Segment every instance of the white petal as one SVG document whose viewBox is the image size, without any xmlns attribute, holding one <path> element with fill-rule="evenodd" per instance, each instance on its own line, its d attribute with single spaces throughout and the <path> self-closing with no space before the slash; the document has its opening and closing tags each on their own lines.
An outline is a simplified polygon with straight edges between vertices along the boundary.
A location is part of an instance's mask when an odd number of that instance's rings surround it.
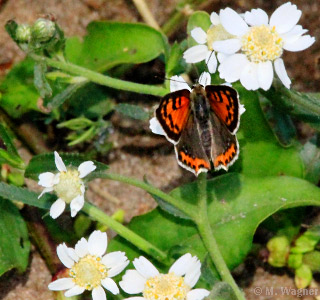
<svg viewBox="0 0 320 300">
<path fill-rule="evenodd" d="M 272 63 L 271 61 L 267 61 L 258 64 L 258 69 L 257 71 L 258 75 L 258 79 L 259 85 L 262 89 L 267 90 L 270 88 L 273 80 L 273 68 Z"/>
<path fill-rule="evenodd" d="M 195 289 L 190 291 L 189 291 L 187 295 L 187 300 L 201 300 L 205 297 L 207 297 L 210 293 L 211 292 L 205 289 Z"/>
<path fill-rule="evenodd" d="M 130 297 L 123 299 L 126 300 L 147 300 L 143 297 L 137 297 L 139 296 L 135 297 Z"/>
<path fill-rule="evenodd" d="M 246 110 L 244 105 L 242 104 L 240 104 L 239 111 L 240 115 L 242 115 Z"/>
<path fill-rule="evenodd" d="M 54 174 L 50 172 L 44 172 L 46 173 L 42 173 L 39 175 L 39 179 L 38 184 L 44 187 L 51 187 L 55 184 L 54 183 L 55 174 Z"/>
<path fill-rule="evenodd" d="M 240 76 L 242 72 L 245 67 L 249 62 L 247 58 L 244 54 L 234 54 L 225 59 L 220 65 L 219 67 L 220 77 L 228 82 L 234 82 L 240 79 Z"/>
<path fill-rule="evenodd" d="M 67 253 L 70 258 L 76 262 L 80 261 L 79 260 L 79 257 L 76 252 L 73 248 L 67 247 Z"/>
<path fill-rule="evenodd" d="M 75 284 L 72 278 L 60 278 L 62 279 L 58 279 L 50 283 L 48 286 L 49 289 L 55 291 L 59 291 L 69 289 L 74 287 L 75 285 Z"/>
<path fill-rule="evenodd" d="M 55 159 L 55 163 L 57 168 L 60 172 L 64 172 L 62 171 L 66 172 L 67 170 L 65 164 L 64 164 L 62 159 L 59 154 L 55 151 L 54 153 Z"/>
<path fill-rule="evenodd" d="M 217 25 L 220 24 L 220 18 L 218 14 L 214 12 L 212 12 L 210 16 L 210 20 L 213 25 Z"/>
<path fill-rule="evenodd" d="M 85 291 L 85 288 L 81 287 L 76 285 L 77 286 L 75 286 L 67 291 L 64 295 L 67 297 L 70 297 L 75 296 L 81 294 Z"/>
<path fill-rule="evenodd" d="M 233 9 L 229 8 L 225 8 L 220 11 L 220 21 L 223 26 L 229 33 L 234 35 L 237 36 L 241 36 L 245 34 L 248 30 L 248 26 L 240 15 L 236 13 Z"/>
<path fill-rule="evenodd" d="M 288 43 L 293 42 L 296 40 L 301 36 L 307 32 L 309 30 L 303 29 L 304 28 L 300 25 L 297 25 L 293 27 L 293 29 L 286 33 L 281 35 L 281 37 L 284 41 L 284 44 Z"/>
<path fill-rule="evenodd" d="M 63 200 L 59 198 L 53 203 L 50 209 L 50 216 L 54 219 L 55 219 L 60 216 L 63 212 L 65 208 L 66 204 Z"/>
<path fill-rule="evenodd" d="M 175 75 L 170 78 L 170 92 L 174 92 L 180 90 L 186 89 L 190 91 L 191 91 L 190 87 L 189 86 L 183 78 L 183 77 Z"/>
<path fill-rule="evenodd" d="M 211 77 L 209 73 L 208 72 L 204 72 L 200 75 L 199 80 L 199 84 L 200 84 L 205 87 L 206 86 L 211 84 Z"/>
<path fill-rule="evenodd" d="M 291 81 L 287 74 L 284 64 L 283 60 L 280 58 L 279 58 L 275 60 L 274 63 L 275 70 L 280 80 L 281 80 L 285 87 L 286 87 L 289 89 L 290 89 Z"/>
<path fill-rule="evenodd" d="M 53 191 L 53 187 L 47 187 L 43 189 L 43 190 L 38 197 L 39 200 L 40 196 L 41 198 L 43 194 L 49 192 Z"/>
<path fill-rule="evenodd" d="M 116 283 L 110 278 L 106 278 L 102 280 L 101 281 L 101 285 L 102 283 L 103 287 L 110 291 L 111 293 L 115 295 L 119 294 L 119 289 Z"/>
<path fill-rule="evenodd" d="M 197 45 L 190 48 L 183 53 L 183 57 L 186 61 L 188 63 L 195 63 L 205 60 L 208 51 L 209 51 L 207 46 L 205 45 Z"/>
<path fill-rule="evenodd" d="M 253 9 L 249 12 L 246 12 L 244 18 L 247 23 L 252 26 L 267 25 L 268 25 L 268 16 L 265 11 L 261 10 L 263 9 L 257 8 L 259 9 Z"/>
<path fill-rule="evenodd" d="M 227 54 L 232 54 L 238 51 L 241 47 L 241 43 L 239 39 L 230 39 L 226 40 L 213 42 L 213 49 L 218 52 L 221 52 Z"/>
<path fill-rule="evenodd" d="M 70 206 L 71 213 L 71 217 L 75 217 L 78 212 L 80 211 L 84 204 L 84 197 L 83 195 L 79 195 L 71 201 Z"/>
<path fill-rule="evenodd" d="M 76 244 L 75 246 L 75 250 L 77 254 L 79 257 L 83 257 L 87 255 L 88 253 L 88 243 L 86 239 L 85 238 L 81 238 Z"/>
<path fill-rule="evenodd" d="M 170 267 L 169 272 L 170 273 L 172 272 L 179 276 L 181 276 L 185 275 L 186 272 L 190 265 L 190 262 L 192 262 L 192 257 L 190 253 L 186 253 L 188 254 L 185 254 L 175 261 L 175 263 Z"/>
<path fill-rule="evenodd" d="M 165 135 L 165 133 L 159 122 L 156 117 L 152 117 L 154 118 L 150 119 L 149 123 L 149 127 L 154 134 L 163 135 Z"/>
<path fill-rule="evenodd" d="M 141 256 L 138 258 L 134 259 L 133 264 L 138 272 L 144 277 L 147 279 L 151 277 L 153 277 L 159 274 L 158 270 L 154 267 L 154 266 L 149 260 L 142 256 Z"/>
<path fill-rule="evenodd" d="M 106 252 L 108 240 L 107 238 L 107 234 L 98 230 L 96 230 L 89 236 L 88 243 L 88 250 L 91 255 L 101 256 Z"/>
<path fill-rule="evenodd" d="M 300 51 L 304 50 L 308 48 L 315 42 L 315 38 L 310 36 L 311 35 L 304 35 L 295 40 L 291 42 L 285 42 L 283 48 L 286 50 L 294 52 Z"/>
<path fill-rule="evenodd" d="M 108 271 L 108 275 L 110 278 L 115 276 L 122 272 L 128 265 L 131 262 L 128 260 L 114 267 L 109 270 Z"/>
<path fill-rule="evenodd" d="M 200 27 L 197 27 L 192 30 L 191 31 L 190 33 L 194 40 L 199 44 L 205 44 L 207 40 L 207 35 L 205 31 Z"/>
<path fill-rule="evenodd" d="M 79 178 L 83 178 L 96 169 L 96 167 L 92 161 L 86 161 L 82 163 L 81 163 L 78 168 L 79 174 L 80 172 Z"/>
<path fill-rule="evenodd" d="M 205 61 L 207 65 L 208 69 L 210 73 L 215 73 L 216 71 L 217 65 L 217 61 L 214 51 L 208 51 L 207 54 Z"/>
<path fill-rule="evenodd" d="M 130 294 L 136 294 L 140 293 L 144 290 L 144 286 L 146 281 L 146 279 L 142 276 L 135 270 L 127 270 L 125 274 L 122 278 L 122 281 L 119 282 L 120 287 L 127 293 Z"/>
<path fill-rule="evenodd" d="M 258 64 L 256 63 L 250 62 L 250 63 L 246 65 L 241 74 L 240 79 L 241 84 L 248 90 L 256 90 L 260 87 L 259 84 L 257 71 L 258 69 Z"/>
<path fill-rule="evenodd" d="M 195 255 L 189 263 L 189 266 L 186 272 L 186 274 L 184 278 L 187 285 L 188 285 L 192 288 L 197 282 L 201 274 L 201 264 L 197 257 Z"/>
<path fill-rule="evenodd" d="M 117 266 L 118 265 L 123 263 L 128 260 L 124 252 L 118 251 L 115 252 L 112 252 L 107 254 L 103 256 L 102 261 L 103 264 L 107 266 L 108 269 L 110 269 Z"/>
<path fill-rule="evenodd" d="M 217 55 L 217 58 L 220 63 L 221 63 L 229 57 L 231 56 L 224 53 L 219 52 Z"/>
<path fill-rule="evenodd" d="M 63 264 L 68 268 L 72 268 L 72 267 L 74 264 L 74 260 L 69 256 L 68 251 L 68 247 L 67 247 L 64 242 L 63 244 L 58 245 L 57 249 L 57 253 L 58 257 Z"/>
<path fill-rule="evenodd" d="M 281 34 L 289 31 L 296 25 L 300 18 L 302 13 L 300 10 L 298 10 L 296 5 L 291 4 L 291 2 L 287 2 L 279 7 L 275 11 L 271 16 L 270 21 L 270 25 L 271 27 L 275 26 L 278 33 Z"/>
</svg>

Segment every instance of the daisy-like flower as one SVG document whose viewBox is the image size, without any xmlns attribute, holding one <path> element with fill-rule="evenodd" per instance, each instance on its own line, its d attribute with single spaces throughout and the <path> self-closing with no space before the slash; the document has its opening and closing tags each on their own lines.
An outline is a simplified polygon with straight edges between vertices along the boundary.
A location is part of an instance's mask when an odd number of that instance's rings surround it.
<svg viewBox="0 0 320 300">
<path fill-rule="evenodd" d="M 88 241 L 84 238 L 78 241 L 74 249 L 67 247 L 64 243 L 59 245 L 57 248 L 57 253 L 60 260 L 69 270 L 69 277 L 58 279 L 50 283 L 48 287 L 50 290 L 57 291 L 67 290 L 64 296 L 69 297 L 81 294 L 86 290 L 92 291 L 92 296 L 93 300 L 106 300 L 106 295 L 103 287 L 115 295 L 119 293 L 119 288 L 112 278 L 122 272 L 129 263 L 124 253 L 119 251 L 105 254 L 107 247 L 107 233 L 99 231 L 94 231 L 90 236 Z"/>
<path fill-rule="evenodd" d="M 183 56 L 187 63 L 196 63 L 205 60 L 207 66 L 210 73 L 215 73 L 217 66 L 217 62 L 216 55 L 213 48 L 213 42 L 218 41 L 229 39 L 234 37 L 225 30 L 221 24 L 219 15 L 214 12 L 210 15 L 210 19 L 212 24 L 206 33 L 201 27 L 197 27 L 193 29 L 190 33 L 192 37 L 199 45 L 195 45 L 184 52 Z"/>
<path fill-rule="evenodd" d="M 53 191 L 57 194 L 58 198 L 53 204 L 50 209 L 50 216 L 54 219 L 61 215 L 65 208 L 66 204 L 70 204 L 71 216 L 73 217 L 80 211 L 84 204 L 85 185 L 82 179 L 83 178 L 96 169 L 96 167 L 92 161 L 87 161 L 80 164 L 77 170 L 75 169 L 67 169 L 62 159 L 56 151 L 54 152 L 55 160 L 55 164 L 59 172 L 55 174 L 50 172 L 41 173 L 39 176 L 39 180 L 38 184 L 44 187 L 44 189 L 38 198 L 39 198 L 45 193 Z"/>
<path fill-rule="evenodd" d="M 191 89 L 185 80 L 180 76 L 175 75 L 170 78 L 170 93 L 180 90 L 186 89 L 190 91 L 191 93 Z M 171 141 L 167 136 L 156 117 L 154 117 L 150 119 L 149 126 L 149 127 L 154 134 L 163 135 L 170 141 Z M 208 72 L 204 72 L 200 75 L 199 80 L 199 84 L 203 86 L 204 87 L 211 84 L 211 77 L 209 73 Z M 240 104 L 240 110 L 239 108 L 240 115 L 244 113 L 245 111 L 244 105 Z M 225 83 L 225 85 L 230 86 L 232 86 L 228 83 Z M 175 144 L 173 141 L 172 142 Z"/>
<path fill-rule="evenodd" d="M 281 57 L 284 50 L 295 52 L 304 50 L 309 47 L 315 42 L 315 38 L 308 35 L 304 35 L 307 31 L 297 24 L 301 16 L 301 11 L 296 6 L 288 2 L 276 9 L 269 19 L 267 14 L 262 9 L 254 9 L 249 12 L 246 12 L 243 18 L 233 10 L 229 8 L 220 11 L 220 20 L 225 30 L 236 37 L 222 41 L 217 41 L 213 43 L 213 49 L 221 53 L 219 58 L 220 64 L 219 69 L 220 77 L 229 82 L 234 82 L 239 80 L 246 89 L 251 90 L 256 90 L 260 88 L 268 90 L 272 84 L 274 73 L 273 68 L 286 88 L 290 88 L 291 81 L 288 76 L 283 61 Z"/>
<path fill-rule="evenodd" d="M 178 259 L 170 268 L 168 274 L 162 274 L 155 268 L 151 262 L 144 257 L 141 256 L 133 261 L 135 270 L 127 270 L 119 284 L 124 291 L 129 294 L 141 294 L 143 296 L 127 298 L 133 300 L 200 300 L 209 295 L 209 291 L 205 289 L 192 289 L 199 279 L 201 272 L 200 273 L 201 264 L 197 257 L 187 253 Z"/>
</svg>

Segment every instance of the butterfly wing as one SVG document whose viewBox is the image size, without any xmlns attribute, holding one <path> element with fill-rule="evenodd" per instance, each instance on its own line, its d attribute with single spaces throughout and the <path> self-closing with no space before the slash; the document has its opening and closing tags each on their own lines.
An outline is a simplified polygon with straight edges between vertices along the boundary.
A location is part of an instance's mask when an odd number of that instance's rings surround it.
<svg viewBox="0 0 320 300">
<path fill-rule="evenodd" d="M 239 145 L 236 136 L 231 133 L 227 127 L 213 111 L 210 116 L 210 125 L 212 129 L 212 138 L 211 153 L 211 157 L 213 164 L 215 170 L 223 169 L 227 171 L 230 166 L 235 162 L 238 157 L 239 153 Z"/>
<path fill-rule="evenodd" d="M 219 118 L 226 126 L 229 131 L 233 134 L 236 132 L 239 126 L 240 117 L 239 110 L 239 106 L 240 106 L 238 94 L 236 90 L 230 87 L 222 85 L 207 85 L 205 88 L 206 94 L 210 104 L 210 107 Z"/>
<path fill-rule="evenodd" d="M 179 165 L 197 175 L 201 172 L 207 172 L 211 168 L 209 159 L 206 154 L 201 141 L 200 136 L 198 129 L 197 123 L 195 121 L 194 114 L 190 112 L 187 122 L 183 131 L 180 139 L 178 143 L 175 147 L 176 154 Z"/>
<path fill-rule="evenodd" d="M 170 93 L 164 96 L 159 106 L 155 111 L 155 115 L 157 119 L 161 125 L 169 141 L 175 144 L 179 141 L 182 132 L 185 127 L 188 117 L 190 113 L 190 93 L 187 89 L 183 89 L 172 93 Z"/>
</svg>

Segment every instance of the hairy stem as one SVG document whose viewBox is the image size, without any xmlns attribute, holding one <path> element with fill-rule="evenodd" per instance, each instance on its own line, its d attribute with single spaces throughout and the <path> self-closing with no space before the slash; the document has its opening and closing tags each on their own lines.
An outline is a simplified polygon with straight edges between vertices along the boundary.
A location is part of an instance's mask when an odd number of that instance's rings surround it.
<svg viewBox="0 0 320 300">
<path fill-rule="evenodd" d="M 118 79 L 113 78 L 102 74 L 74 64 L 66 62 L 58 61 L 54 59 L 49 58 L 33 54 L 28 55 L 36 61 L 40 61 L 44 62 L 49 66 L 59 69 L 68 73 L 86 78 L 90 81 L 98 84 L 121 90 L 157 96 L 163 96 L 168 93 L 168 90 L 162 87 L 141 84 L 125 81 Z"/>
<path fill-rule="evenodd" d="M 144 0 L 132 0 L 138 11 L 142 17 L 145 22 L 152 27 L 158 30 L 160 30 L 160 27 L 154 17 L 149 8 Z"/>
<path fill-rule="evenodd" d="M 204 244 L 207 249 L 212 260 L 217 270 L 223 281 L 227 282 L 231 287 L 239 300 L 244 300 L 246 299 L 234 280 L 225 262 L 221 253 L 218 245 L 211 228 L 207 212 L 207 184 L 206 173 L 201 173 L 198 178 L 198 199 L 199 213 L 198 218 L 194 220 L 197 225 L 199 232 Z"/>
</svg>

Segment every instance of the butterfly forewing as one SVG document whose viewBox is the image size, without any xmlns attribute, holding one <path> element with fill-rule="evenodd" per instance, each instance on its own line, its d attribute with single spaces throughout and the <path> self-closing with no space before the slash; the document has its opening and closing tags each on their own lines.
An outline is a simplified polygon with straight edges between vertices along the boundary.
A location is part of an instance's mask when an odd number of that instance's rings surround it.
<svg viewBox="0 0 320 300">
<path fill-rule="evenodd" d="M 239 124 L 239 117 L 240 119 L 239 110 L 239 101 L 238 94 L 236 90 L 230 87 L 221 85 L 217 86 L 213 85 L 209 85 L 205 87 L 206 94 L 210 104 L 211 108 L 214 112 L 219 118 L 226 126 L 229 131 L 233 134 L 237 131 Z"/>
<path fill-rule="evenodd" d="M 184 89 L 171 93 L 167 94 L 162 100 L 160 104 L 155 113 L 157 118 L 166 134 L 169 139 L 176 143 L 179 141 L 182 132 L 185 126 L 189 116 L 190 112 L 190 91 Z"/>
</svg>

